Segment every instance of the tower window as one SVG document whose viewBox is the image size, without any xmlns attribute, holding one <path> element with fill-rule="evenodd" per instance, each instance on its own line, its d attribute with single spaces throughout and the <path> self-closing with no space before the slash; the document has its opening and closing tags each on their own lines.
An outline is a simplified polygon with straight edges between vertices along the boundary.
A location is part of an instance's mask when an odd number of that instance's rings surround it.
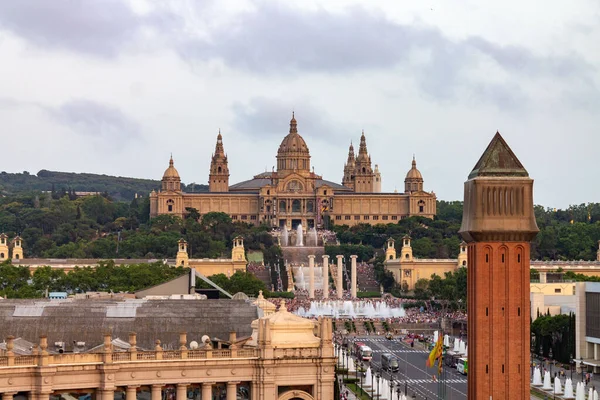
<svg viewBox="0 0 600 400">
<path fill-rule="evenodd" d="M 222 172 L 222 168 L 220 165 L 218 168 L 218 173 L 221 173 Z"/>
<path fill-rule="evenodd" d="M 462 265 L 465 266 L 466 266 L 466 261 L 463 260 Z"/>
<path fill-rule="evenodd" d="M 519 253 L 517 256 L 517 262 L 521 262 L 521 256 Z"/>
<path fill-rule="evenodd" d="M 270 195 L 270 190 L 267 190 L 267 195 Z"/>
<path fill-rule="evenodd" d="M 487 253 L 485 256 L 485 262 L 488 263 L 489 263 L 489 256 Z"/>
<path fill-rule="evenodd" d="M 366 168 L 364 166 L 362 169 L 363 174 L 364 173 L 366 172 Z"/>
<path fill-rule="evenodd" d="M 505 254 L 502 254 L 501 257 L 501 262 L 504 263 L 505 261 Z"/>
<path fill-rule="evenodd" d="M 4 253 L 0 253 L 0 259 L 4 259 L 5 257 Z"/>
<path fill-rule="evenodd" d="M 15 257 L 15 259 L 19 259 L 19 254 L 16 254 Z"/>
</svg>

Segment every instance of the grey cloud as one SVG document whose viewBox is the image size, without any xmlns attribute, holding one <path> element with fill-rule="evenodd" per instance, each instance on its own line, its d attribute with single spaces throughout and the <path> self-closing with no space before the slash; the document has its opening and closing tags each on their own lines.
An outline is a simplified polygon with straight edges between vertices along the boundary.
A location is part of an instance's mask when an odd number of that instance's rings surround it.
<svg viewBox="0 0 600 400">
<path fill-rule="evenodd" d="M 80 1 L 58 0 L 47 1 L 41 0 L 20 0 L 16 1 L 0 1 L 0 29 L 8 30 L 41 47 L 52 48 L 64 48 L 78 52 L 106 56 L 115 56 L 123 46 L 131 40 L 145 27 L 152 27 L 166 32 L 173 24 L 175 17 L 167 12 L 142 16 L 135 14 L 123 0 L 90 0 Z"/>
<path fill-rule="evenodd" d="M 88 100 L 78 99 L 64 104 L 57 108 L 46 108 L 47 111 L 59 122 L 71 128 L 75 131 L 84 135 L 106 139 L 118 139 L 120 140 L 139 139 L 140 133 L 140 126 L 133 120 L 128 117 L 119 109 L 113 106 Z"/>
<path fill-rule="evenodd" d="M 233 26 L 221 26 L 212 31 L 208 40 L 185 37 L 179 44 L 179 52 L 185 58 L 207 60 L 218 58 L 235 68 L 239 68 L 260 74 L 271 74 L 301 72 L 341 73 L 369 69 L 374 72 L 398 66 L 403 67 L 401 72 L 415 77 L 423 90 L 435 98 L 454 98 L 457 89 L 475 87 L 474 95 L 482 91 L 476 87 L 480 85 L 468 71 L 476 66 L 480 55 L 490 57 L 500 67 L 511 74 L 512 81 L 519 77 L 535 78 L 541 76 L 580 79 L 592 82 L 593 67 L 574 54 L 567 57 L 555 56 L 538 56 L 527 48 L 516 46 L 499 46 L 480 37 L 470 37 L 464 40 L 454 41 L 445 36 L 436 28 L 425 26 L 399 24 L 387 19 L 385 15 L 368 11 L 359 7 L 350 8 L 344 13 L 334 14 L 323 10 L 313 11 L 293 9 L 280 3 L 256 2 L 257 10 L 240 15 Z M 496 87 L 502 100 L 501 104 L 521 101 L 526 97 L 517 84 L 512 84 L 514 92 L 508 92 L 500 87 Z M 411 59 L 414 51 L 427 51 L 430 59 L 421 65 L 414 65 Z M 488 92 L 492 86 L 486 84 Z M 505 96 L 513 96 L 512 101 Z"/>
</svg>

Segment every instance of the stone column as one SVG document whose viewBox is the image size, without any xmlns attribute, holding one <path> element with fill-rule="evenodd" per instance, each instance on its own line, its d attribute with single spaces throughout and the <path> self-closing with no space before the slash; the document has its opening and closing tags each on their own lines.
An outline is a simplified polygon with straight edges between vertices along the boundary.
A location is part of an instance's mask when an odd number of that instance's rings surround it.
<svg viewBox="0 0 600 400">
<path fill-rule="evenodd" d="M 137 388 L 140 386 L 127 386 L 126 389 L 126 400 L 137 400 Z"/>
<path fill-rule="evenodd" d="M 158 384 L 156 384 L 151 386 L 151 400 L 161 400 L 162 398 L 162 385 Z"/>
<path fill-rule="evenodd" d="M 186 383 L 179 383 L 177 385 L 176 400 L 186 400 L 187 398 L 187 388 L 188 384 Z"/>
<path fill-rule="evenodd" d="M 215 382 L 205 382 L 203 383 L 202 384 L 202 398 L 203 400 L 206 399 L 212 400 L 212 387 L 214 383 Z"/>
<path fill-rule="evenodd" d="M 100 398 L 100 400 L 114 400 L 114 390 L 112 389 L 99 389 L 98 391 L 100 395 L 101 396 L 97 396 L 97 399 Z"/>
<path fill-rule="evenodd" d="M 315 257 L 314 255 L 310 255 L 308 256 L 309 260 L 309 298 L 314 300 L 315 296 L 315 289 L 314 284 L 315 286 L 314 271 L 314 261 Z"/>
<path fill-rule="evenodd" d="M 13 396 L 18 393 L 16 392 L 4 392 L 6 393 L 2 393 L 2 400 L 13 400 Z"/>
<path fill-rule="evenodd" d="M 322 256 L 323 262 L 323 270 L 322 274 L 323 278 L 323 297 L 324 299 L 328 299 L 329 295 L 329 257 L 328 255 L 324 255 Z"/>
<path fill-rule="evenodd" d="M 343 296 L 343 270 L 342 263 L 343 255 L 337 255 L 337 286 L 336 284 L 337 298 L 342 300 Z"/>
<path fill-rule="evenodd" d="M 237 398 L 237 384 L 240 382 L 227 382 L 227 386 L 226 397 L 227 400 L 236 400 Z"/>
<path fill-rule="evenodd" d="M 357 255 L 351 255 L 351 294 L 352 298 L 356 298 L 357 296 Z"/>
</svg>

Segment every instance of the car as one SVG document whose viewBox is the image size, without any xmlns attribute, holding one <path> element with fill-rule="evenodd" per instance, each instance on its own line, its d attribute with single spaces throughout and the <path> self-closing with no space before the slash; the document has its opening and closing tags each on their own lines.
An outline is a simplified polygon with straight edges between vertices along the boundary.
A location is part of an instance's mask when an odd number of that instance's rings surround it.
<svg viewBox="0 0 600 400">
<path fill-rule="evenodd" d="M 399 364 L 398 359 L 397 357 L 390 353 L 384 353 L 381 355 L 381 359 L 382 369 L 387 370 L 393 372 L 397 372 L 399 368 Z"/>
<path fill-rule="evenodd" d="M 385 339 L 392 340 L 393 340 L 393 334 L 391 332 L 387 332 L 385 336 L 387 338 Z"/>
</svg>

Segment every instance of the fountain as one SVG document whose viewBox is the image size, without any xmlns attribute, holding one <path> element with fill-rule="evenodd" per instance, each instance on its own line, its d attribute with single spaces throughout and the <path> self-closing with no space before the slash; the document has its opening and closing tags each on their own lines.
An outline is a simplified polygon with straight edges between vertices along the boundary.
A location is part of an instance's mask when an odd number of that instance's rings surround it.
<svg viewBox="0 0 600 400">
<path fill-rule="evenodd" d="M 578 400 L 584 400 L 584 390 L 582 382 L 577 382 L 576 392 L 575 399 Z"/>
<path fill-rule="evenodd" d="M 338 365 L 341 369 L 344 365 L 344 359 L 341 351 L 338 356 Z"/>
<path fill-rule="evenodd" d="M 453 351 L 457 353 L 459 353 L 460 349 L 460 340 L 457 338 L 455 338 L 454 342 Z"/>
<path fill-rule="evenodd" d="M 281 246 L 284 247 L 288 246 L 289 244 L 289 235 L 287 227 L 287 225 L 284 225 L 283 228 L 281 235 Z"/>
<path fill-rule="evenodd" d="M 460 340 L 459 343 L 459 354 L 465 354 L 466 352 L 466 343 L 464 341 Z"/>
<path fill-rule="evenodd" d="M 561 382 L 558 376 L 556 376 L 554 380 L 554 394 L 562 394 L 562 387 Z"/>
<path fill-rule="evenodd" d="M 542 383 L 541 372 L 539 368 L 540 367 L 535 367 L 533 376 L 533 380 L 532 384 L 535 386 L 542 386 Z"/>
<path fill-rule="evenodd" d="M 389 393 L 389 384 L 387 380 L 383 379 L 382 380 L 381 385 L 379 393 L 380 393 L 379 399 L 382 400 L 388 400 L 390 397 L 388 391 Z"/>
<path fill-rule="evenodd" d="M 303 239 L 303 231 L 302 224 L 298 224 L 297 228 L 296 229 L 296 241 L 295 246 L 300 247 L 304 246 Z"/>
<path fill-rule="evenodd" d="M 372 386 L 372 375 L 370 367 L 368 367 L 365 376 L 365 380 L 364 382 L 363 387 L 367 392 Z"/>
<path fill-rule="evenodd" d="M 594 390 L 593 393 L 593 400 L 599 400 L 599 398 L 598 391 Z"/>
<path fill-rule="evenodd" d="M 573 387 L 571 379 L 567 378 L 565 383 L 564 398 L 567 399 L 572 399 L 574 398 L 573 391 Z"/>
<path fill-rule="evenodd" d="M 593 400 L 593 390 L 590 386 L 588 393 L 588 400 Z"/>
<path fill-rule="evenodd" d="M 451 347 L 450 346 L 450 339 L 448 334 L 446 334 L 445 336 L 444 334 L 444 338 L 443 345 L 447 348 Z"/>
<path fill-rule="evenodd" d="M 439 333 L 436 329 L 436 331 L 434 331 L 433 339 L 433 343 L 437 343 L 439 335 Z"/>
<path fill-rule="evenodd" d="M 316 229 L 313 226 L 308 232 L 307 236 L 306 245 L 309 246 L 315 247 L 318 246 L 318 238 Z"/>
<path fill-rule="evenodd" d="M 354 301 L 332 300 L 319 300 L 310 302 L 310 307 L 307 311 L 304 307 L 300 307 L 295 313 L 302 317 L 310 317 L 329 316 L 335 318 L 353 318 L 357 317 L 378 318 L 393 318 L 404 317 L 406 314 L 402 307 L 391 307 L 386 303 L 382 301 L 371 302 L 359 300 Z"/>
<path fill-rule="evenodd" d="M 551 383 L 550 371 L 546 371 L 544 377 L 543 385 L 542 389 L 549 390 L 553 389 L 552 388 Z"/>
</svg>

